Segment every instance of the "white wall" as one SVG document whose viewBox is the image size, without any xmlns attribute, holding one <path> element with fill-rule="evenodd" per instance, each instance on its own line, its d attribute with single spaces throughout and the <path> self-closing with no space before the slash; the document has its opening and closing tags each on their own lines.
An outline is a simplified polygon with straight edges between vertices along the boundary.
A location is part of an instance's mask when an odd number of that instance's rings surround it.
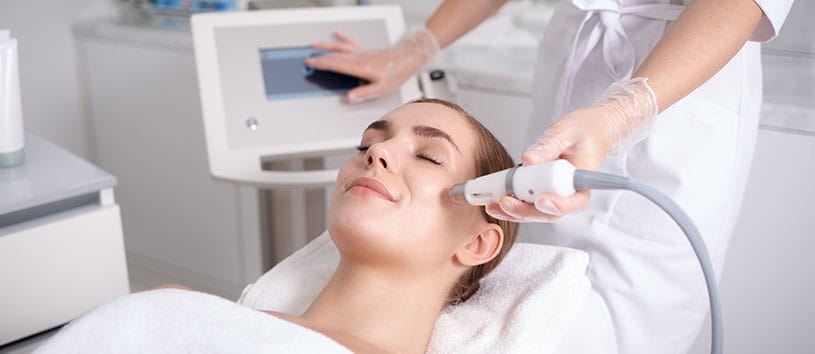
<svg viewBox="0 0 815 354">
<path fill-rule="evenodd" d="M 815 324 L 815 302 L 810 298 L 815 289 L 812 271 L 815 267 L 812 251 L 815 247 L 811 222 L 815 208 L 815 187 L 811 184 L 815 177 L 815 135 L 761 129 L 759 134 L 752 168 L 739 221 L 736 226 L 725 263 L 720 286 L 724 316 L 726 352 L 747 354 L 772 353 L 811 353 L 815 345 L 815 338 L 810 333 Z M 691 352 L 695 354 L 709 353 L 710 327 L 705 327 Z"/>
<path fill-rule="evenodd" d="M 86 159 L 94 160 L 94 152 L 84 95 L 81 90 L 76 51 L 72 31 L 72 23 L 88 18 L 116 16 L 116 0 L 1 0 L 0 5 L 0 28 L 10 28 L 13 36 L 18 39 L 20 67 L 21 92 L 25 129 L 58 144 Z"/>
</svg>

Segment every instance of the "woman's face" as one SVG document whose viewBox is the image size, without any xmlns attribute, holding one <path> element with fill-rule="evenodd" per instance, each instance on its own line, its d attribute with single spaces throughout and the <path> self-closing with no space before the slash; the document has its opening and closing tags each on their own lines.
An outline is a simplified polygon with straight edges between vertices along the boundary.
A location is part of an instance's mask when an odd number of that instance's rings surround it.
<svg viewBox="0 0 815 354">
<path fill-rule="evenodd" d="M 456 111 L 436 103 L 413 103 L 402 106 L 369 126 L 363 133 L 358 154 L 347 160 L 340 170 L 329 210 L 329 230 L 344 259 L 350 258 L 359 262 L 380 264 L 415 271 L 417 267 L 434 269 L 444 262 L 451 262 L 454 251 L 486 220 L 477 207 L 453 204 L 448 197 L 449 187 L 476 177 L 475 157 L 477 138 L 469 122 Z"/>
</svg>

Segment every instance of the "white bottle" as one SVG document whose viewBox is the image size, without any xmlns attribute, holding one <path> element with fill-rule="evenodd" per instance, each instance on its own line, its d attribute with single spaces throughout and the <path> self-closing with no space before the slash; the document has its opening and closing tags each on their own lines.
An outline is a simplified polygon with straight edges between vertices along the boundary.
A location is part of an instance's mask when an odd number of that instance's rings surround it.
<svg viewBox="0 0 815 354">
<path fill-rule="evenodd" d="M 24 132 L 23 128 L 18 66 L 17 45 L 16 39 L 12 38 L 9 30 L 0 30 L 0 168 L 15 166 L 24 162 Z"/>
</svg>

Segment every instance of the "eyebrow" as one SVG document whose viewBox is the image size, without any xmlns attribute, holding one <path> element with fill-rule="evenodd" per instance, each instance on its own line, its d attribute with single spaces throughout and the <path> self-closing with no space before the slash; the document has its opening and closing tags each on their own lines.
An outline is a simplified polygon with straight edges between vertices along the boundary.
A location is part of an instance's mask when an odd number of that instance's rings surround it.
<svg viewBox="0 0 815 354">
<path fill-rule="evenodd" d="M 390 131 L 390 121 L 378 120 L 371 123 L 366 127 L 365 131 L 370 130 Z"/>
<path fill-rule="evenodd" d="M 413 126 L 414 134 L 421 137 L 432 138 L 441 138 L 446 140 L 460 153 L 462 152 L 450 135 L 443 131 L 437 128 L 423 125 Z M 365 130 L 375 130 L 387 132 L 391 129 L 390 121 L 381 120 L 371 122 Z"/>
<path fill-rule="evenodd" d="M 426 126 L 421 125 L 413 127 L 414 133 L 418 136 L 430 138 L 442 138 L 448 141 L 460 153 L 462 152 L 452 139 L 449 134 L 437 128 Z"/>
</svg>

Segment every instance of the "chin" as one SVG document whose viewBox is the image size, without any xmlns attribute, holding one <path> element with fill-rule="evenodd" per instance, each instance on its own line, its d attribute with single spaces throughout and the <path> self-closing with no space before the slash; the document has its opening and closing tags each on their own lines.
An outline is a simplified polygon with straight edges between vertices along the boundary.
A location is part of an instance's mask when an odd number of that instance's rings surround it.
<svg viewBox="0 0 815 354">
<path fill-rule="evenodd" d="M 381 235 L 388 233 L 392 229 L 392 225 L 385 221 L 382 214 L 378 214 L 377 211 L 371 208 L 341 208 L 338 210 L 329 210 L 328 217 L 328 231 L 334 238 L 341 237 L 349 237 L 357 239 L 370 240 L 375 240 L 382 237 Z"/>
<path fill-rule="evenodd" d="M 394 220 L 388 218 L 388 212 L 379 208 L 358 208 L 347 205 L 341 208 L 334 208 L 333 204 L 328 216 L 328 230 L 332 239 L 337 246 L 343 259 L 349 261 L 368 263 L 392 263 L 405 254 L 404 250 L 409 247 L 410 237 L 404 237 L 403 226 L 395 225 Z"/>
</svg>

